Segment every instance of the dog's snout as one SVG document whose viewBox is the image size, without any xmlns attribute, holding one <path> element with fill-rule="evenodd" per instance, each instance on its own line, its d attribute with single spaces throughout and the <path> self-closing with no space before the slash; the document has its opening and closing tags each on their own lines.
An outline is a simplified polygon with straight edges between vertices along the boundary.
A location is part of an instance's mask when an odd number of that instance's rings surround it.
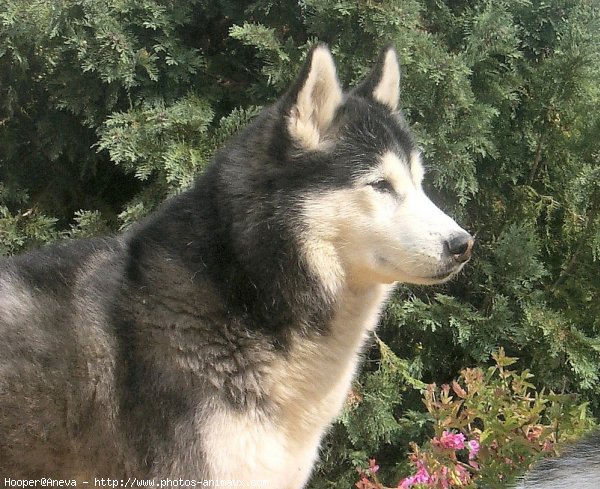
<svg viewBox="0 0 600 489">
<path fill-rule="evenodd" d="M 454 236 L 445 242 L 447 252 L 452 256 L 454 260 L 460 263 L 463 263 L 469 260 L 471 256 L 471 252 L 474 244 L 474 238 L 470 234 L 465 232 Z"/>
</svg>

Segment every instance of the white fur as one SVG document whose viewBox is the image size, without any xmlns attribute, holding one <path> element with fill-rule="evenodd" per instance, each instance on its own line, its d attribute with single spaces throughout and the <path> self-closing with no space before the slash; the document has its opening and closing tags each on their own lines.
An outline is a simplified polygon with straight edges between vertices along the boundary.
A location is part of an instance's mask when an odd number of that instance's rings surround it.
<svg viewBox="0 0 600 489">
<path fill-rule="evenodd" d="M 289 454 L 286 449 L 286 441 L 282 432 L 271 422 L 264 419 L 251 419 L 247 413 L 239 413 L 229 409 L 222 408 L 213 413 L 208 419 L 203 419 L 198 422 L 201 427 L 200 439 L 203 443 L 203 448 L 209 463 L 209 473 L 205 478 L 215 480 L 239 480 L 244 481 L 243 485 L 250 485 L 252 480 L 264 480 L 269 481 L 267 487 L 277 487 L 285 489 L 285 479 L 286 475 L 283 469 L 289 465 Z M 222 440 L 227 440 L 226 445 Z"/>
<path fill-rule="evenodd" d="M 416 185 L 421 186 L 424 176 L 424 170 L 422 162 L 420 152 L 416 151 L 411 152 L 410 159 L 410 170 L 412 179 Z"/>
<path fill-rule="evenodd" d="M 386 105 L 392 110 L 396 110 L 399 102 L 400 72 L 399 66 L 395 52 L 393 49 L 389 49 L 386 54 L 382 71 L 381 77 L 377 85 L 373 91 L 373 97 L 380 102 Z"/>
<path fill-rule="evenodd" d="M 310 70 L 303 86 L 299 91 L 296 102 L 292 109 L 288 118 L 288 129 L 293 138 L 304 147 L 310 149 L 317 149 L 324 141 L 323 134 L 332 121 L 336 110 L 342 100 L 342 91 L 337 78 L 334 62 L 328 49 L 324 47 L 317 47 L 312 54 Z"/>
</svg>

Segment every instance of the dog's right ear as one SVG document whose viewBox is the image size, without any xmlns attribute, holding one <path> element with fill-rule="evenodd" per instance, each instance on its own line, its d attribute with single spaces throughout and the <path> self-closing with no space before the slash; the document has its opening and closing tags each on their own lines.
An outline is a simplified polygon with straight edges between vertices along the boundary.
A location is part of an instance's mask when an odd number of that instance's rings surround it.
<svg viewBox="0 0 600 489">
<path fill-rule="evenodd" d="M 284 107 L 288 132 L 294 141 L 306 149 L 317 149 L 323 140 L 323 135 L 333 120 L 336 111 L 342 101 L 342 90 L 337 77 L 335 65 L 331 54 L 326 45 L 319 43 L 311 49 L 296 81 L 288 93 Z"/>
</svg>

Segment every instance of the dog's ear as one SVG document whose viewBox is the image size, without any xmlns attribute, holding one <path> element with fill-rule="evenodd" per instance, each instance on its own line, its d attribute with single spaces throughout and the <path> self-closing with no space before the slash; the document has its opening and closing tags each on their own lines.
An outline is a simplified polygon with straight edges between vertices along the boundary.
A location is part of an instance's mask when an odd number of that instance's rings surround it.
<svg viewBox="0 0 600 489">
<path fill-rule="evenodd" d="M 374 100 L 385 105 L 392 110 L 398 109 L 400 86 L 400 70 L 396 52 L 392 46 L 389 46 L 381 52 L 375 65 L 371 72 L 363 82 L 355 89 L 355 93 Z"/>
<path fill-rule="evenodd" d="M 342 101 L 342 90 L 337 78 L 335 65 L 331 54 L 326 45 L 319 43 L 311 49 L 296 81 L 288 93 L 284 107 L 287 120 L 287 126 L 289 133 L 296 142 L 308 149 L 316 149 L 323 140 L 323 135 L 333 120 L 336 111 Z"/>
</svg>

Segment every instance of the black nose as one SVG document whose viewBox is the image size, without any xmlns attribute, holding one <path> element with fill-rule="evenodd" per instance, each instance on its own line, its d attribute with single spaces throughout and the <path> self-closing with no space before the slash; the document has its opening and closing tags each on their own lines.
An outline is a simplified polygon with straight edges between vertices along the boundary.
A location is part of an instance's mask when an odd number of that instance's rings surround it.
<svg viewBox="0 0 600 489">
<path fill-rule="evenodd" d="M 447 240 L 445 244 L 448 254 L 452 255 L 453 259 L 459 263 L 463 263 L 469 260 L 471 256 L 471 251 L 474 244 L 474 239 L 469 233 L 462 233 Z"/>
</svg>

